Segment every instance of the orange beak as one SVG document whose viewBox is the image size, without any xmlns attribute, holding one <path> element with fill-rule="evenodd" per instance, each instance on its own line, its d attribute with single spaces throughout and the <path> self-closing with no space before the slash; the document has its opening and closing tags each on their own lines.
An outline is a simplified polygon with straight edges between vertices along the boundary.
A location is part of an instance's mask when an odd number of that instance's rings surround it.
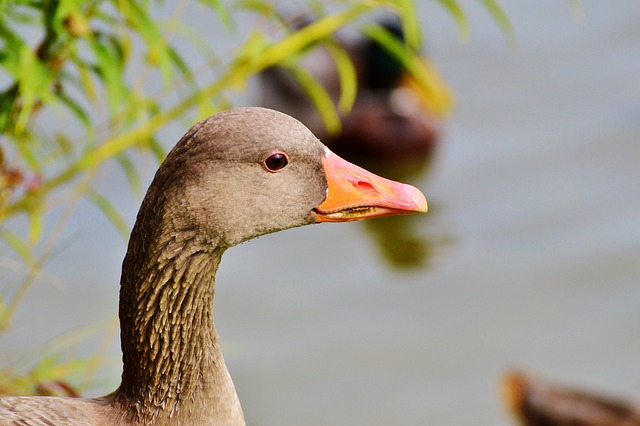
<svg viewBox="0 0 640 426">
<path fill-rule="evenodd" d="M 421 212 L 426 212 L 428 208 L 426 199 L 422 192 L 413 186 L 385 179 L 344 160 L 327 149 L 327 156 L 323 157 L 322 161 L 328 185 L 328 197 L 314 210 L 317 214 L 316 222 L 344 222 L 384 216 Z"/>
</svg>

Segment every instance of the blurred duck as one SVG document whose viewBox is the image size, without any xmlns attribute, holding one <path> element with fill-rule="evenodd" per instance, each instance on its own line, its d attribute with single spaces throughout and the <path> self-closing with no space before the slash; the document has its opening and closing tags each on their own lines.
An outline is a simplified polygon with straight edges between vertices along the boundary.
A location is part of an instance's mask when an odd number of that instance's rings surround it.
<svg viewBox="0 0 640 426">
<path fill-rule="evenodd" d="M 358 93 L 351 111 L 341 115 L 341 130 L 333 133 L 327 131 L 321 117 L 303 89 L 286 69 L 279 67 L 270 68 L 262 74 L 264 104 L 292 115 L 310 127 L 331 149 L 351 160 L 370 161 L 377 162 L 381 160 L 397 163 L 428 159 L 433 152 L 439 137 L 438 111 L 429 108 L 429 97 L 421 86 L 412 78 L 403 64 L 377 41 L 359 34 L 357 38 L 350 39 L 343 34 L 337 34 L 336 38 L 354 63 L 358 85 Z M 300 65 L 322 84 L 337 105 L 340 93 L 340 82 L 333 59 L 326 49 L 318 47 L 309 52 L 301 61 Z M 404 41 L 404 33 L 398 19 L 394 17 L 383 20 L 379 25 L 399 41 Z M 300 28 L 310 24 L 308 20 L 295 25 Z M 442 84 L 442 91 L 447 92 Z"/>
</svg>

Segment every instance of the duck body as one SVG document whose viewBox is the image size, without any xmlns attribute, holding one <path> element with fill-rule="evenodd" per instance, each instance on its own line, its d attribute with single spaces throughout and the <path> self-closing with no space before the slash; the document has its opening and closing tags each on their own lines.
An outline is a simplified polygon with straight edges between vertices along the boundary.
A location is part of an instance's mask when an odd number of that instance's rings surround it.
<svg viewBox="0 0 640 426">
<path fill-rule="evenodd" d="M 225 250 L 251 238 L 289 228 L 318 222 L 355 220 L 372 217 L 426 210 L 426 199 L 417 189 L 378 177 L 343 160 L 325 148 L 311 132 L 296 120 L 284 114 L 261 108 L 239 108 L 218 113 L 193 126 L 169 154 L 157 172 L 143 201 L 132 231 L 122 268 L 119 309 L 123 370 L 121 384 L 117 390 L 103 398 L 83 399 L 48 397 L 0 397 L 0 425 L 245 425 L 244 416 L 231 378 L 225 365 L 213 320 L 213 305 L 216 271 Z"/>
</svg>

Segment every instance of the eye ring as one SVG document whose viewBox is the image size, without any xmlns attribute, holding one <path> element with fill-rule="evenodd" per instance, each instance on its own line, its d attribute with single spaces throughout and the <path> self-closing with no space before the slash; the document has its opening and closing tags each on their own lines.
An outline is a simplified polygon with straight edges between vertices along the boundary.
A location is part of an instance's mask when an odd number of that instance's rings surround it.
<svg viewBox="0 0 640 426">
<path fill-rule="evenodd" d="M 270 154 L 264 159 L 262 163 L 265 169 L 271 173 L 275 173 L 280 171 L 288 165 L 289 159 L 286 153 L 282 152 L 275 152 Z"/>
</svg>

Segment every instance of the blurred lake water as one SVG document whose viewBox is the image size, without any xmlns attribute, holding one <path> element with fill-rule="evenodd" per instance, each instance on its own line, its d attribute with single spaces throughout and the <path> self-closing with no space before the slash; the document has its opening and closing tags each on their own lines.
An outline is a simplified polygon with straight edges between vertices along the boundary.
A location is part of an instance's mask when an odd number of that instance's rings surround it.
<svg viewBox="0 0 640 426">
<path fill-rule="evenodd" d="M 422 248 L 429 258 L 422 266 L 400 269 L 385 259 L 380 242 L 393 251 L 394 233 L 404 233 L 389 222 L 383 235 L 373 222 L 311 226 L 268 236 L 232 249 L 225 255 L 217 280 L 215 314 L 227 362 L 241 398 L 248 423 L 255 426 L 318 425 L 512 425 L 500 404 L 497 384 L 504 370 L 516 366 L 562 381 L 640 400 L 640 23 L 640 2 L 629 0 L 615 2 L 581 1 L 583 19 L 574 15 L 568 2 L 546 0 L 534 2 L 503 2 L 517 34 L 517 48 L 511 49 L 486 11 L 475 1 L 462 2 L 471 22 L 472 41 L 460 42 L 452 19 L 434 2 L 418 2 L 430 54 L 457 95 L 457 109 L 444 129 L 444 137 L 430 172 L 412 181 L 426 193 L 431 209 L 427 215 L 402 218 L 410 235 L 428 243 Z M 82 203 L 73 219 L 63 250 L 52 259 L 47 270 L 58 278 L 59 285 L 38 284 L 31 291 L 9 334 L 0 342 L 0 351 L 10 359 L 61 333 L 112 318 L 117 309 L 119 269 L 126 246 L 112 226 L 89 203 Z M 119 204 L 132 224 L 140 199 L 132 199 L 122 176 L 105 174 L 99 183 Z M 120 372 L 118 341 L 115 335 L 109 348 L 104 388 L 95 392 L 110 391 L 117 385 Z M 146 179 L 151 179 L 155 165 L 146 164 Z M 169 135 L 176 141 L 189 125 Z"/>
</svg>

